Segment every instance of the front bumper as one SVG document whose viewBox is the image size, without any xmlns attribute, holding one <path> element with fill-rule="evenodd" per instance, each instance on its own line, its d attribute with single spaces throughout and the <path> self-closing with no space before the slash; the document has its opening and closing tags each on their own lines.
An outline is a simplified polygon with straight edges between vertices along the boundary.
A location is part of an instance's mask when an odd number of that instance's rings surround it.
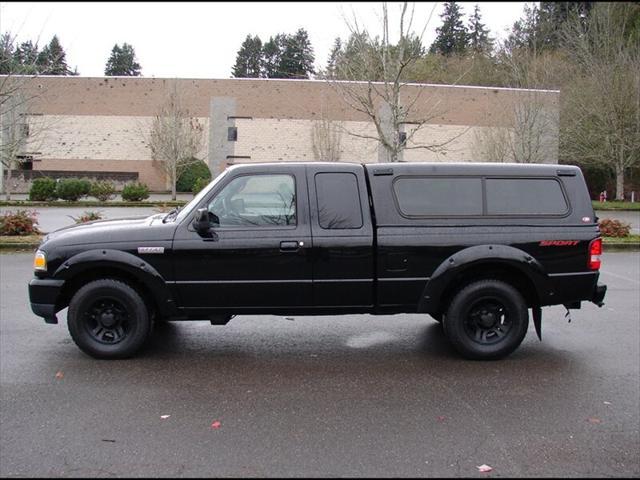
<svg viewBox="0 0 640 480">
<path fill-rule="evenodd" d="M 36 315 L 44 318 L 46 323 L 58 323 L 56 315 L 56 305 L 64 284 L 64 280 L 44 279 L 34 278 L 29 283 L 29 297 L 32 311 Z"/>
</svg>

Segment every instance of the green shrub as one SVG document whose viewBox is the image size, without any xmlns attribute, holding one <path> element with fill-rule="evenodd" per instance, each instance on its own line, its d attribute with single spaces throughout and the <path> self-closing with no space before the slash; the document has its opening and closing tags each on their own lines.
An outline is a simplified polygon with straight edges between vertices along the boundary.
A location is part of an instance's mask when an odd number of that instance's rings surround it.
<svg viewBox="0 0 640 480">
<path fill-rule="evenodd" d="M 58 181 L 56 191 L 57 196 L 62 199 L 68 201 L 78 201 L 80 198 L 89 194 L 91 188 L 91 184 L 89 180 L 83 179 L 69 178 L 67 179 L 62 179 Z"/>
<path fill-rule="evenodd" d="M 123 200 L 128 201 L 140 201 L 145 199 L 149 197 L 149 191 L 148 187 L 144 184 L 139 182 L 131 183 L 125 185 L 122 192 L 122 196 Z"/>
<path fill-rule="evenodd" d="M 630 233 L 630 224 L 622 222 L 618 220 L 605 218 L 598 222 L 601 234 L 606 237 L 616 237 L 620 238 L 624 237 L 628 237 Z"/>
<path fill-rule="evenodd" d="M 92 183 L 91 184 L 90 193 L 89 191 L 90 196 L 94 197 L 101 201 L 105 202 L 114 198 L 116 191 L 115 187 L 112 182 L 104 181 L 97 181 Z"/>
<path fill-rule="evenodd" d="M 103 217 L 101 212 L 95 211 L 86 211 L 78 217 L 69 216 L 76 222 L 74 223 L 79 224 L 84 223 L 96 220 L 101 220 Z"/>
<path fill-rule="evenodd" d="M 194 195 L 198 193 L 210 183 L 210 178 L 209 180 L 205 178 L 197 178 L 193 185 L 192 192 Z"/>
<path fill-rule="evenodd" d="M 44 177 L 42 178 L 37 178 L 33 180 L 29 193 L 29 201 L 49 201 L 57 199 L 56 186 L 56 180 L 52 178 Z"/>
<path fill-rule="evenodd" d="M 207 179 L 207 182 L 211 180 L 211 173 L 206 163 L 202 160 L 198 160 L 186 167 L 184 171 L 179 176 L 176 183 L 176 190 L 179 192 L 189 192 L 193 191 L 193 188 L 197 179 L 202 178 Z"/>
<path fill-rule="evenodd" d="M 37 212 L 26 210 L 17 210 L 16 213 L 8 211 L 0 215 L 0 235 L 15 236 L 23 236 L 37 234 L 41 233 L 37 227 Z"/>
</svg>

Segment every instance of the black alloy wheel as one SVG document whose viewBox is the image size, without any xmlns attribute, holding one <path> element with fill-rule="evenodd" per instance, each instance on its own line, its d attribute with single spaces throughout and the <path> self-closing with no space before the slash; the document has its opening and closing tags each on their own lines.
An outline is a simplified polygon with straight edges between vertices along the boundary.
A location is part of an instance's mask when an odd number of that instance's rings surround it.
<svg viewBox="0 0 640 480">
<path fill-rule="evenodd" d="M 90 282 L 78 290 L 71 300 L 67 317 L 68 326 L 71 336 L 80 349 L 94 358 L 113 359 L 130 357 L 143 345 L 151 330 L 151 323 L 148 310 L 142 297 L 135 289 L 120 280 L 110 279 L 101 279 Z"/>
<path fill-rule="evenodd" d="M 444 319 L 445 333 L 456 350 L 467 358 L 484 360 L 501 358 L 513 352 L 523 341 L 528 329 L 528 315 L 526 302 L 518 290 L 505 282 L 491 279 L 477 281 L 466 286 L 455 294 Z"/>
</svg>

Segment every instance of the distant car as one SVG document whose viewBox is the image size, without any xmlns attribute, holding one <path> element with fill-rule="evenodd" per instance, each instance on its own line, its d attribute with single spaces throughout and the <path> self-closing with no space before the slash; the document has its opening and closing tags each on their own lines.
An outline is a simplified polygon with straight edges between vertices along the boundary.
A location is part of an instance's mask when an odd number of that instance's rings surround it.
<svg viewBox="0 0 640 480">
<path fill-rule="evenodd" d="M 144 343 L 155 320 L 209 320 L 213 324 L 225 324 L 236 314 L 314 315 L 360 313 L 378 314 L 425 313 L 442 322 L 447 338 L 465 358 L 490 359 L 506 356 L 519 346 L 528 331 L 528 308 L 540 337 L 542 306 L 563 304 L 568 308 L 579 308 L 582 300 L 602 305 L 607 286 L 598 284 L 602 241 L 581 170 L 575 166 L 504 164 L 417 164 L 279 163 L 236 165 L 226 170 L 182 209 L 141 219 L 99 221 L 61 229 L 46 236 L 35 255 L 35 278 L 28 284 L 32 311 L 50 323 L 57 323 L 56 313 L 68 306 L 68 329 L 81 350 L 97 358 L 121 358 L 133 355 Z"/>
</svg>

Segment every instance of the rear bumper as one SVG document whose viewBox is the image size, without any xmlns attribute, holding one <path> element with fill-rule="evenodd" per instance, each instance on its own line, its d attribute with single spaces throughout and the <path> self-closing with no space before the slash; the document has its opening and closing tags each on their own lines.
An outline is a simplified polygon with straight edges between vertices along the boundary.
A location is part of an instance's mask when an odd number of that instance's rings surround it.
<svg viewBox="0 0 640 480">
<path fill-rule="evenodd" d="M 553 274 L 549 275 L 549 283 L 545 286 L 549 288 L 542 291 L 547 294 L 541 296 L 541 305 L 573 304 L 582 301 L 590 301 L 599 306 L 602 306 L 607 287 L 598 283 L 599 275 L 598 271 L 586 272 L 562 274 Z"/>
<path fill-rule="evenodd" d="M 56 305 L 65 281 L 63 280 L 43 279 L 33 278 L 29 284 L 29 297 L 32 311 L 36 315 L 44 318 L 46 323 L 57 323 L 56 310 Z"/>
</svg>

